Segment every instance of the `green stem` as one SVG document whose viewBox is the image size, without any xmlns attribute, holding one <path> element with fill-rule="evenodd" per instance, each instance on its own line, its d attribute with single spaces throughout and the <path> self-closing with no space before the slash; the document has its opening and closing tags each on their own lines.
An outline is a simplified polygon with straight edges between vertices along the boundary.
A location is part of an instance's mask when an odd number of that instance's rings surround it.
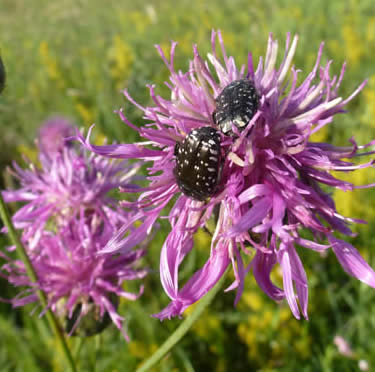
<svg viewBox="0 0 375 372">
<path fill-rule="evenodd" d="M 80 355 L 80 353 L 84 344 L 86 340 L 86 338 L 84 337 L 77 337 L 76 340 L 73 352 L 75 360 L 78 360 Z"/>
<path fill-rule="evenodd" d="M 8 233 L 12 242 L 16 247 L 16 251 L 23 262 L 25 266 L 27 274 L 30 279 L 33 283 L 36 283 L 38 279 L 35 271 L 23 245 L 20 240 L 11 220 L 9 213 L 4 201 L 0 191 L 0 216 L 8 230 Z M 46 312 L 46 316 L 50 326 L 53 330 L 57 337 L 68 362 L 72 372 L 76 372 L 77 370 L 72 356 L 64 336 L 63 332 L 57 319 L 49 308 Z M 48 304 L 47 298 L 44 292 L 40 290 L 37 290 L 37 294 L 41 303 L 44 308 L 47 308 Z"/>
<path fill-rule="evenodd" d="M 143 363 L 135 372 L 144 372 L 148 371 L 162 359 L 182 338 L 189 330 L 203 312 L 210 304 L 219 290 L 220 290 L 224 282 L 225 278 L 225 273 L 222 278 L 218 282 L 198 303 L 193 311 L 180 325 L 172 334 L 159 348 L 152 356 L 145 361 Z"/>
</svg>

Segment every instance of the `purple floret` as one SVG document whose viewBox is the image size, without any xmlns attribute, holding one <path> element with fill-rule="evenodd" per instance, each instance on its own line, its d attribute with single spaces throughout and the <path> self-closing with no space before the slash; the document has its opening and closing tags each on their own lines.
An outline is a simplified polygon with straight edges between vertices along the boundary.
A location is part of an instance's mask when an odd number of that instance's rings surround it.
<svg viewBox="0 0 375 372">
<path fill-rule="evenodd" d="M 47 224 L 56 228 L 62 226 L 71 218 L 75 218 L 83 214 L 90 214 L 93 221 L 107 221 L 114 226 L 121 225 L 127 221 L 127 217 L 123 209 L 119 207 L 118 202 L 107 194 L 111 191 L 129 185 L 141 163 L 131 165 L 126 161 L 113 161 L 89 152 L 82 148 L 76 148 L 68 141 L 64 141 L 65 135 L 74 133 L 75 129 L 65 121 L 54 119 L 41 128 L 38 141 L 39 147 L 39 166 L 29 162 L 29 167 L 24 169 L 14 162 L 11 173 L 20 182 L 17 189 L 3 191 L 3 197 L 6 202 L 20 202 L 24 205 L 13 215 L 13 223 L 18 228 L 23 229 L 23 237 L 26 241 L 31 238 L 36 242 Z"/>
<path fill-rule="evenodd" d="M 233 58 L 226 55 L 221 33 L 212 32 L 212 51 L 205 62 L 194 45 L 194 56 L 188 72 L 175 71 L 173 62 L 176 44 L 172 44 L 169 61 L 161 49 L 156 47 L 170 72 L 170 81 L 166 83 L 171 91 L 171 99 L 157 96 L 153 85 L 148 87 L 155 106 L 144 107 L 134 101 L 127 91 L 123 92 L 128 100 L 144 112 L 144 118 L 150 123 L 140 128 L 131 123 L 120 110 L 119 115 L 124 122 L 139 133 L 146 142 L 101 146 L 92 145 L 81 136 L 80 141 L 95 153 L 114 158 L 140 158 L 149 162 L 148 186 L 142 189 L 137 205 L 146 212 L 145 229 L 150 229 L 162 210 L 178 195 L 168 216 L 172 229 L 161 250 L 160 273 L 163 287 L 172 301 L 169 306 L 156 316 L 162 319 L 178 315 L 208 292 L 221 277 L 229 265 L 233 267 L 235 280 L 229 289 L 237 288 L 236 304 L 243 290 L 245 275 L 252 270 L 256 280 L 264 292 L 276 301 L 286 298 L 295 317 L 300 319 L 300 312 L 307 319 L 308 287 L 306 274 L 298 254 L 302 247 L 321 252 L 331 248 L 346 272 L 375 288 L 375 273 L 350 244 L 335 237 L 335 233 L 352 236 L 349 224 L 364 222 L 339 215 L 330 194 L 326 192 L 326 185 L 346 191 L 374 185 L 355 185 L 337 178 L 331 172 L 350 172 L 373 166 L 374 160 L 357 165 L 350 160 L 362 155 L 370 155 L 375 152 L 360 153 L 375 142 L 360 146 L 351 138 L 349 147 L 336 147 L 330 144 L 312 142 L 310 136 L 330 123 L 335 115 L 344 112 L 345 107 L 365 86 L 366 80 L 346 99 L 337 94 L 346 68 L 344 63 L 339 76 L 330 76 L 331 61 L 321 67 L 322 43 L 313 70 L 299 84 L 301 71 L 292 65 L 298 39 L 288 34 L 283 58 L 277 67 L 278 42 L 270 35 L 265 59 L 261 57 L 255 70 L 251 53 L 246 64 L 238 68 Z M 181 193 L 173 171 L 176 165 L 174 150 L 176 142 L 181 143 L 192 130 L 209 126 L 218 128 L 213 119 L 217 97 L 230 83 L 244 79 L 250 80 L 258 95 L 257 110 L 247 123 L 242 121 L 250 106 L 242 102 L 241 117 L 226 134 L 221 134 L 221 150 L 224 156 L 220 181 L 216 194 L 204 201 L 197 201 Z M 217 217 L 208 262 L 180 288 L 178 277 L 179 266 L 193 246 L 193 238 L 198 229 L 204 227 L 212 216 Z M 277 263 L 282 270 L 283 288 L 277 287 L 270 278 L 271 271 Z M 313 234 L 310 241 L 300 236 L 303 229 L 307 229 Z M 221 60 L 216 51 L 217 38 L 222 54 Z M 222 111 L 225 115 L 228 110 L 223 106 Z"/>
<path fill-rule="evenodd" d="M 133 208 L 123 208 L 109 193 L 122 188 L 132 188 L 131 183 L 140 176 L 134 176 L 142 163 L 129 164 L 126 160 L 111 160 L 90 152 L 65 138 L 74 135 L 75 129 L 66 121 L 57 117 L 44 125 L 39 132 L 39 165 L 29 164 L 29 169 L 22 169 L 19 165 L 14 164 L 13 174 L 19 182 L 18 188 L 1 192 L 6 202 L 19 202 L 23 204 L 12 217 L 14 225 L 22 231 L 21 238 L 38 278 L 37 284 L 31 282 L 21 261 L 14 261 L 4 251 L 0 254 L 7 262 L 2 268 L 6 278 L 14 285 L 27 287 L 16 298 L 9 301 L 15 306 L 20 306 L 37 301 L 36 288 L 41 289 L 47 296 L 48 306 L 56 313 L 69 319 L 74 323 L 69 332 L 73 333 L 83 317 L 92 312 L 98 315 L 102 319 L 109 316 L 117 327 L 127 336 L 123 327 L 123 319 L 117 312 L 118 297 L 122 297 L 131 300 L 136 300 L 143 290 L 142 284 L 138 295 L 124 291 L 123 285 L 126 281 L 144 278 L 148 270 L 139 267 L 139 260 L 145 253 L 144 249 L 133 249 L 138 244 L 146 245 L 147 231 L 138 231 L 134 225 L 145 217 Z M 121 253 L 102 254 L 105 251 L 116 251 L 121 248 Z M 127 230 L 131 231 L 131 239 L 125 236 Z M 76 320 L 77 309 L 81 309 Z"/>
<path fill-rule="evenodd" d="M 38 297 L 35 292 L 35 288 L 40 289 L 46 294 L 49 308 L 62 317 L 71 318 L 77 306 L 81 306 L 81 312 L 71 332 L 78 326 L 81 318 L 87 315 L 92 303 L 97 307 L 101 318 L 107 313 L 127 340 L 127 335 L 123 327 L 123 318 L 117 312 L 117 306 L 113 303 L 112 298 L 122 297 L 128 300 L 136 300 L 143 292 L 142 284 L 138 294 L 128 292 L 123 289 L 123 284 L 128 280 L 142 279 L 147 274 L 147 270 L 140 268 L 137 262 L 145 253 L 144 249 L 133 250 L 129 249 L 117 255 L 97 255 L 106 245 L 121 244 L 122 235 L 106 225 L 105 230 L 93 232 L 92 227 L 88 222 L 88 218 L 83 217 L 76 220 L 71 220 L 69 224 L 56 233 L 48 232 L 43 232 L 37 245 L 29 256 L 38 278 L 38 282 L 34 285 L 28 277 L 22 261 L 14 261 L 0 251 L 1 256 L 8 261 L 2 268 L 9 282 L 16 286 L 26 287 L 11 303 L 16 307 L 25 305 L 29 303 L 38 302 Z"/>
</svg>

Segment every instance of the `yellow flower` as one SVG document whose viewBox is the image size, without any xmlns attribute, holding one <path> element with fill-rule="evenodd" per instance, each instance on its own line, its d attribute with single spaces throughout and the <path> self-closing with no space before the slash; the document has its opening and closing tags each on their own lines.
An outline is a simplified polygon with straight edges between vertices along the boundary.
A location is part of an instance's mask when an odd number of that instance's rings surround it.
<svg viewBox="0 0 375 372">
<path fill-rule="evenodd" d="M 151 355 L 152 354 L 158 349 L 158 345 L 154 344 L 155 343 L 148 345 L 143 342 L 134 340 L 134 341 L 129 342 L 128 345 L 129 352 L 133 355 L 138 358 L 143 359 Z"/>
<path fill-rule="evenodd" d="M 366 35 L 366 40 L 369 42 L 371 42 L 375 40 L 375 17 L 370 17 L 367 24 Z"/>
<path fill-rule="evenodd" d="M 210 247 L 211 243 L 211 238 L 210 234 L 200 229 L 194 236 L 194 247 L 195 247 L 200 250 L 204 251 L 209 252 Z"/>
<path fill-rule="evenodd" d="M 112 43 L 108 50 L 107 56 L 110 66 L 110 76 L 114 79 L 117 89 L 124 88 L 124 81 L 128 79 L 130 75 L 131 69 L 134 59 L 134 55 L 131 47 L 122 39 L 120 35 L 115 35 L 113 39 Z"/>
<path fill-rule="evenodd" d="M 367 203 L 368 193 L 370 191 L 362 190 L 346 191 L 346 192 L 336 189 L 333 193 L 338 212 L 344 216 L 352 216 L 354 217 L 359 216 L 366 220 L 372 220 L 375 216 L 375 206 L 371 203 Z M 375 178 L 371 168 L 360 169 L 355 172 L 347 173 L 337 172 L 333 172 L 333 175 L 341 179 L 344 179 L 356 185 L 362 185 L 375 182 Z M 360 225 L 354 225 L 354 228 L 360 228 Z M 362 207 L 366 204 L 366 208 Z"/>
<path fill-rule="evenodd" d="M 256 311 L 260 311 L 261 310 L 263 306 L 263 302 L 261 296 L 254 291 L 247 291 L 245 292 L 244 292 L 242 297 L 241 302 L 246 305 L 251 309 Z"/>
<path fill-rule="evenodd" d="M 138 11 L 133 11 L 126 15 L 128 19 L 125 18 L 127 22 L 131 22 L 135 29 L 135 33 L 142 34 L 146 31 L 148 27 L 151 23 L 151 18 L 146 14 L 142 12 Z"/>
<path fill-rule="evenodd" d="M 49 49 L 48 43 L 44 41 L 43 40 L 40 44 L 39 49 L 39 54 L 41 59 L 42 65 L 44 65 L 46 69 L 47 74 L 50 79 L 55 81 L 58 82 L 60 88 L 64 87 L 64 80 L 58 66 L 56 58 L 52 57 L 50 52 Z"/>
<path fill-rule="evenodd" d="M 143 342 L 133 340 L 135 341 L 131 341 L 128 345 L 128 348 L 130 353 L 138 358 L 144 358 L 148 356 L 147 353 L 147 347 Z"/>
<path fill-rule="evenodd" d="M 328 134 L 328 127 L 327 125 L 325 126 L 316 132 L 310 137 L 310 141 L 313 142 L 327 142 Z"/>
<path fill-rule="evenodd" d="M 375 75 L 372 75 L 369 80 L 368 86 L 363 92 L 365 103 L 365 108 L 364 113 L 362 117 L 362 120 L 367 124 L 374 128 L 375 128 Z"/>
<path fill-rule="evenodd" d="M 358 64 L 365 51 L 361 38 L 356 28 L 352 24 L 348 24 L 343 26 L 342 31 L 342 36 L 345 44 L 344 48 L 347 52 L 348 61 L 354 66 Z"/>
<path fill-rule="evenodd" d="M 81 103 L 76 103 L 76 109 L 82 118 L 85 123 L 87 123 L 92 124 L 94 120 L 94 114 L 90 111 L 88 107 Z"/>
</svg>

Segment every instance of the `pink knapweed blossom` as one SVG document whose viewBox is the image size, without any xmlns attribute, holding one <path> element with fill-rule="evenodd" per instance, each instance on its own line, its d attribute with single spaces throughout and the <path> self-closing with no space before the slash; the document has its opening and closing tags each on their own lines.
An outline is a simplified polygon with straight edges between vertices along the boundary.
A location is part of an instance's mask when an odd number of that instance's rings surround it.
<svg viewBox="0 0 375 372">
<path fill-rule="evenodd" d="M 126 281 L 131 281 L 145 277 L 147 270 L 141 267 L 138 261 L 145 253 L 145 249 L 126 248 L 119 254 L 98 255 L 97 253 L 105 248 L 114 245 L 121 248 L 122 240 L 121 231 L 117 232 L 108 224 L 104 224 L 102 231 L 97 230 L 93 231 L 90 221 L 87 217 L 72 219 L 56 232 L 43 231 L 38 243 L 29 256 L 38 278 L 37 283 L 32 283 L 28 277 L 23 262 L 18 260 L 12 260 L 5 252 L 0 252 L 0 256 L 7 261 L 1 268 L 2 273 L 13 286 L 24 288 L 15 298 L 10 301 L 14 307 L 23 306 L 30 303 L 39 302 L 35 289 L 40 289 L 46 294 L 49 308 L 62 318 L 75 320 L 67 332 L 73 333 L 82 320 L 92 309 L 92 303 L 98 311 L 97 320 L 94 324 L 98 326 L 105 316 L 109 316 L 127 340 L 128 336 L 123 326 L 124 318 L 117 313 L 118 299 L 122 297 L 128 300 L 135 300 L 143 293 L 143 285 L 140 285 L 139 293 L 132 293 L 124 290 L 123 285 Z M 95 334 L 95 329 L 85 330 L 91 334 Z M 76 317 L 78 305 L 79 313 Z M 25 243 L 25 249 L 29 248 Z"/>
<path fill-rule="evenodd" d="M 28 168 L 24 169 L 15 163 L 10 171 L 19 183 L 19 188 L 6 190 L 2 192 L 3 197 L 6 202 L 18 202 L 23 204 L 12 217 L 14 225 L 18 228 L 23 229 L 23 238 L 27 240 L 32 239 L 36 243 L 47 224 L 56 228 L 66 223 L 70 219 L 85 214 L 91 214 L 93 224 L 98 223 L 108 222 L 114 226 L 124 224 L 128 219 L 122 208 L 120 208 L 116 200 L 107 194 L 111 191 L 130 184 L 140 164 L 131 165 L 126 161 L 115 161 L 99 156 L 77 146 L 73 146 L 71 141 L 66 141 L 65 137 L 71 137 L 75 132 L 75 128 L 63 118 L 53 118 L 45 123 L 40 129 L 37 141 L 38 147 L 39 164 L 34 164 L 25 159 L 28 164 Z M 30 247 L 34 244 L 29 241 Z"/>
<path fill-rule="evenodd" d="M 142 284 L 138 294 L 127 292 L 123 287 L 125 282 L 143 278 L 148 271 L 141 267 L 139 260 L 145 253 L 146 234 L 140 235 L 136 239 L 124 240 L 125 229 L 134 231 L 134 222 L 143 219 L 136 209 L 122 208 L 117 201 L 110 193 L 122 187 L 131 187 L 141 163 L 129 164 L 126 160 L 114 161 L 92 153 L 80 146 L 70 138 L 75 132 L 74 126 L 62 118 L 54 118 L 41 127 L 37 141 L 39 152 L 39 164 L 29 163 L 28 169 L 24 169 L 15 163 L 12 172 L 18 182 L 18 188 L 1 192 L 6 202 L 19 202 L 23 204 L 12 217 L 14 225 L 22 231 L 21 238 L 38 278 L 36 283 L 31 282 L 21 261 L 15 260 L 4 250 L 0 255 L 6 262 L 1 269 L 1 273 L 12 285 L 27 287 L 10 301 L 15 307 L 38 301 L 35 289 L 40 289 L 46 294 L 49 308 L 66 319 L 70 326 L 66 328 L 69 333 L 73 333 L 81 322 L 93 314 L 99 326 L 108 316 L 127 338 L 123 323 L 123 318 L 116 312 L 120 297 L 135 301 L 143 291 Z M 121 253 L 97 254 L 105 250 L 116 251 L 120 249 Z M 86 330 L 86 334 L 96 333 L 94 328 Z M 7 251 L 12 251 L 15 247 L 9 247 Z M 142 247 L 134 249 L 138 243 Z"/>
<path fill-rule="evenodd" d="M 228 289 L 237 289 L 236 304 L 242 294 L 245 276 L 251 270 L 261 289 L 274 300 L 286 299 L 295 317 L 308 317 L 308 284 L 306 274 L 298 253 L 304 248 L 319 252 L 332 249 L 345 272 L 375 288 L 375 273 L 352 245 L 336 237 L 336 233 L 352 236 L 349 224 L 364 222 L 340 215 L 331 196 L 322 185 L 347 191 L 372 185 L 359 186 L 336 178 L 330 171 L 349 172 L 372 166 L 373 160 L 357 165 L 350 160 L 359 156 L 373 154 L 360 152 L 375 142 L 360 147 L 352 138 L 348 147 L 336 147 L 328 143 L 311 142 L 310 136 L 331 122 L 335 115 L 344 112 L 345 107 L 364 87 L 365 81 L 347 98 L 343 98 L 337 93 L 346 69 L 344 63 L 339 76 L 330 76 L 331 61 L 321 66 L 323 43 L 319 48 L 315 65 L 310 73 L 301 80 L 301 71 L 291 64 L 299 37 L 287 35 L 285 51 L 278 64 L 278 43 L 270 34 L 265 58 L 261 57 L 256 69 L 250 52 L 246 63 L 238 68 L 233 57 L 227 56 L 221 33 L 212 32 L 212 50 L 205 61 L 200 55 L 196 46 L 187 72 L 176 71 L 174 65 L 176 43 L 172 43 L 169 60 L 158 45 L 157 49 L 170 72 L 170 78 L 166 85 L 171 89 L 171 96 L 166 98 L 156 95 L 154 85 L 148 86 L 155 105 L 148 107 L 141 106 L 125 91 L 126 98 L 143 112 L 148 124 L 139 128 L 128 120 L 122 110 L 118 113 L 122 120 L 144 138 L 145 142 L 100 146 L 93 145 L 80 135 L 80 140 L 95 153 L 109 157 L 142 159 L 149 162 L 148 186 L 142 189 L 137 205 L 145 211 L 145 222 L 139 229 L 148 230 L 173 197 L 178 196 L 169 214 L 169 218 L 172 228 L 161 250 L 160 267 L 161 283 L 172 302 L 156 317 L 163 319 L 178 315 L 208 292 L 231 264 L 234 269 L 235 281 Z M 180 265 L 193 246 L 193 236 L 213 215 L 217 220 L 212 239 L 209 260 L 181 288 L 178 277 Z M 278 264 L 282 270 L 283 288 L 276 286 L 270 278 L 271 270 Z M 208 138 L 205 127 L 214 128 L 220 137 Z M 208 161 L 200 167 L 199 156 L 207 158 L 213 153 L 211 170 Z M 312 234 L 311 241 L 300 236 L 301 229 L 308 229 Z M 203 176 L 212 177 L 206 184 L 199 183 Z M 217 52 L 216 41 L 218 40 L 221 58 Z M 247 255 L 251 263 L 244 263 Z M 216 149 L 219 144 L 221 150 L 219 155 Z"/>
</svg>

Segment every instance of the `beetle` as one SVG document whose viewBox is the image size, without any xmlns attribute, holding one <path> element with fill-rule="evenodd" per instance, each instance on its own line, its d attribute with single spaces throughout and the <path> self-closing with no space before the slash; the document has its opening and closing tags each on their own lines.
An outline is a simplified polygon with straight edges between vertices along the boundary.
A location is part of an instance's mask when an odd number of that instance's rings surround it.
<svg viewBox="0 0 375 372">
<path fill-rule="evenodd" d="M 214 123 L 216 124 L 223 134 L 233 136 L 232 123 L 237 127 L 239 131 L 244 130 L 257 111 L 259 103 L 259 96 L 252 81 L 248 79 L 239 79 L 241 80 L 236 80 L 227 85 L 215 99 L 216 108 L 212 115 Z"/>
<path fill-rule="evenodd" d="M 176 165 L 174 169 L 174 174 L 178 185 L 181 191 L 186 195 L 197 200 L 203 201 L 215 194 L 221 175 L 221 165 L 222 161 L 221 150 L 221 138 L 219 132 L 214 128 L 206 126 L 197 129 L 193 129 L 185 138 L 181 143 L 177 142 L 175 146 L 174 152 L 176 159 Z"/>
</svg>

